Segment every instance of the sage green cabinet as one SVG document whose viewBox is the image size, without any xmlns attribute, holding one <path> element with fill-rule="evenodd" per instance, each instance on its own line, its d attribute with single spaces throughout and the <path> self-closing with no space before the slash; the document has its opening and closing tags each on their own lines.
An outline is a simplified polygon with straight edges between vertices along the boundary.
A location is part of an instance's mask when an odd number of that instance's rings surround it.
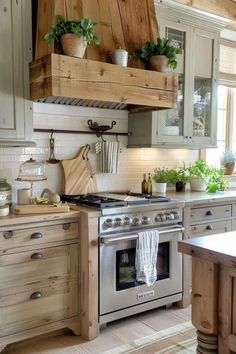
<svg viewBox="0 0 236 354">
<path fill-rule="evenodd" d="M 20 146 L 33 145 L 29 142 L 32 131 L 32 103 L 27 99 L 29 96 L 29 72 L 28 65 L 31 60 L 32 55 L 31 38 L 32 34 L 31 23 L 31 0 L 0 0 L 0 21 L 1 25 L 0 36 L 0 146 Z"/>
</svg>

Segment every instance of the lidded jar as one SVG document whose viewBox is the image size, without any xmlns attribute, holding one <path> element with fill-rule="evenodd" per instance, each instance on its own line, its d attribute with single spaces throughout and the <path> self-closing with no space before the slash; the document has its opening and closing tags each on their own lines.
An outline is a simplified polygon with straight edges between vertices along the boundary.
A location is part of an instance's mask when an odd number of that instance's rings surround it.
<svg viewBox="0 0 236 354">
<path fill-rule="evenodd" d="M 10 205 L 11 207 L 12 199 L 12 188 L 10 184 L 6 182 L 8 181 L 7 180 L 3 178 L 0 178 L 0 209 L 3 209 L 9 206 Z"/>
</svg>

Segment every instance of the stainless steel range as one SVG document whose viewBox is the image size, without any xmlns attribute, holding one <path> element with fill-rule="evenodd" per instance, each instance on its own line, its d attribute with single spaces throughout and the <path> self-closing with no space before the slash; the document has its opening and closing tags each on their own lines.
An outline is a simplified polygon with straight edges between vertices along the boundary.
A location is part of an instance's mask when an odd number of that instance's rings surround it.
<svg viewBox="0 0 236 354">
<path fill-rule="evenodd" d="M 182 239 L 182 204 L 161 196 L 145 196 L 132 193 L 128 195 L 108 194 L 78 197 L 78 202 L 101 208 L 101 216 L 99 222 L 99 277 L 100 281 L 99 306 L 99 313 L 100 325 L 114 320 L 182 300 L 182 256 L 177 251 L 177 242 Z M 138 231 L 149 230 L 157 229 L 160 235 L 158 248 L 157 267 L 157 279 L 152 287 L 136 280 L 135 262 L 136 242 L 138 235 Z"/>
</svg>

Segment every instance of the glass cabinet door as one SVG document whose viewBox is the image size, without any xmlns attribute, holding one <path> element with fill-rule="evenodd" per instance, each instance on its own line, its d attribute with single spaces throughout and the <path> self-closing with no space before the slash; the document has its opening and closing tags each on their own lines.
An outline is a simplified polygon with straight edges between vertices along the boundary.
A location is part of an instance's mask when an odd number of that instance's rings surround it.
<svg viewBox="0 0 236 354">
<path fill-rule="evenodd" d="M 190 136 L 192 136 L 193 142 L 207 142 L 210 144 L 214 144 L 214 129 L 212 122 L 212 118 L 215 113 L 216 103 L 213 103 L 213 97 L 217 97 L 216 90 L 216 86 L 215 69 L 216 61 L 214 57 L 216 50 L 215 51 L 216 39 L 215 34 L 210 32 L 197 29 L 193 29 L 194 47 L 194 56 L 193 70 L 194 74 L 193 85 L 193 109 L 192 114 L 193 118 L 192 125 L 192 132 L 190 132 Z"/>
<path fill-rule="evenodd" d="M 177 109 L 171 109 L 159 111 L 157 113 L 157 122 L 158 132 L 157 134 L 159 142 L 160 140 L 170 143 L 177 144 L 183 143 L 185 132 L 185 125 L 184 118 L 186 114 L 186 109 L 185 102 L 187 102 L 186 91 L 186 72 L 189 65 L 189 60 L 186 55 L 186 51 L 189 44 L 190 28 L 187 26 L 176 22 L 168 21 L 162 21 L 160 18 L 160 35 L 167 38 L 171 40 L 175 46 L 177 46 L 182 49 L 182 53 L 177 55 L 177 65 L 176 69 L 172 69 L 168 68 L 168 71 L 174 73 L 178 74 L 178 84 L 177 105 Z"/>
</svg>

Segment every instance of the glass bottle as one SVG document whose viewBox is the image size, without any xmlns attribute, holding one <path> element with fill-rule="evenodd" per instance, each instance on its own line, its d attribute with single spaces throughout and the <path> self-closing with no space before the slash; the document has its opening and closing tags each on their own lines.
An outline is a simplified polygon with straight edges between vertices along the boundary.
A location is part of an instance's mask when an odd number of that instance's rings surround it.
<svg viewBox="0 0 236 354">
<path fill-rule="evenodd" d="M 146 174 L 144 174 L 143 177 L 142 186 L 141 184 L 142 194 L 148 194 L 148 183 L 146 177 L 147 179 Z"/>
<path fill-rule="evenodd" d="M 148 175 L 148 194 L 151 195 L 152 195 L 152 180 L 150 172 Z"/>
<path fill-rule="evenodd" d="M 5 207 L 7 205 L 11 206 L 12 202 L 12 188 L 10 184 L 8 184 L 6 179 L 0 178 L 0 207 Z"/>
</svg>

